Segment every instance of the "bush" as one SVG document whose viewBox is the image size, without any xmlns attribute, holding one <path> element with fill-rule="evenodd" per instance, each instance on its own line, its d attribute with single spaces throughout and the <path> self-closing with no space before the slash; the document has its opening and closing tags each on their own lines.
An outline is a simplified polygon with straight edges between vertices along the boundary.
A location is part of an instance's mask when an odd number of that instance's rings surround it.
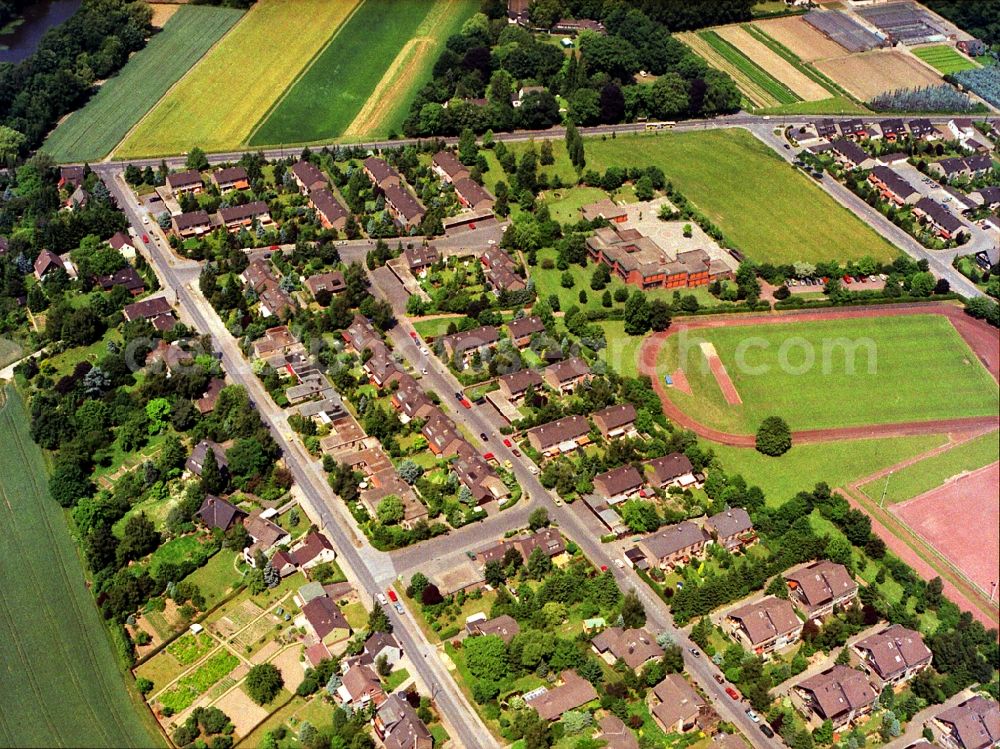
<svg viewBox="0 0 1000 749">
<path fill-rule="evenodd" d="M 764 419 L 756 434 L 756 449 L 763 454 L 771 456 L 779 456 L 787 452 L 792 447 L 791 433 L 787 424 L 781 417 L 774 416 Z"/>
</svg>

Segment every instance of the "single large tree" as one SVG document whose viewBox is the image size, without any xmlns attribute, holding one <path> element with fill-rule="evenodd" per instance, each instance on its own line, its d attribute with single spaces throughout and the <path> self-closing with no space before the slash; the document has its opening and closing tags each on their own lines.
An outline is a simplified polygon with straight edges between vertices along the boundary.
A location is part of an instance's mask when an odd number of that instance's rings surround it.
<svg viewBox="0 0 1000 749">
<path fill-rule="evenodd" d="M 246 677 L 244 686 L 247 693 L 253 701 L 260 705 L 268 704 L 277 696 L 284 684 L 282 675 L 275 665 L 268 663 L 252 666 Z"/>
<path fill-rule="evenodd" d="M 792 446 L 791 432 L 787 424 L 781 417 L 772 416 L 764 419 L 756 434 L 756 449 L 763 454 L 771 456 L 779 456 L 787 452 Z"/>
</svg>

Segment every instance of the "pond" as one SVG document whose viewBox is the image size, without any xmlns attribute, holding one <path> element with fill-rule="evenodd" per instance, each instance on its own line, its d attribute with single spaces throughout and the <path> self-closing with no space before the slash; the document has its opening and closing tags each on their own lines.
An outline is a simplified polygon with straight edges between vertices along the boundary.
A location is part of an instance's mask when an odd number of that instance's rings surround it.
<svg viewBox="0 0 1000 749">
<path fill-rule="evenodd" d="M 0 62 L 20 63 L 37 49 L 41 39 L 50 28 L 62 23 L 75 13 L 82 3 L 82 0 L 43 0 L 29 5 L 24 9 L 23 16 L 0 30 Z"/>
</svg>

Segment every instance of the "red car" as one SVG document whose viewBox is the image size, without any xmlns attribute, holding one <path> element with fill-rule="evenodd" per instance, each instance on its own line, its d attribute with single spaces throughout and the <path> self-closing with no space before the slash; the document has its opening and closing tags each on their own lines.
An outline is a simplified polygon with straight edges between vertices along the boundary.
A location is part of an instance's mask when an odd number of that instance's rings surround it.
<svg viewBox="0 0 1000 749">
<path fill-rule="evenodd" d="M 417 338 L 417 334 L 415 331 L 411 331 L 410 334 L 409 334 L 412 339 L 416 340 Z"/>
<path fill-rule="evenodd" d="M 148 243 L 149 241 L 149 239 L 148 234 L 144 234 L 142 238 L 142 239 L 144 243 Z"/>
<path fill-rule="evenodd" d="M 726 687 L 725 692 L 734 700 L 740 700 L 740 694 L 732 687 Z"/>
<path fill-rule="evenodd" d="M 483 455 L 484 460 L 491 461 L 495 460 L 495 456 L 492 452 L 488 452 Z"/>
<path fill-rule="evenodd" d="M 465 398 L 461 398 L 460 402 L 463 407 L 467 409 L 471 409 L 472 406 L 469 400 Z"/>
<path fill-rule="evenodd" d="M 503 444 L 508 448 L 512 447 L 512 443 L 510 439 L 505 438 L 504 440 L 503 438 Z"/>
<path fill-rule="evenodd" d="M 606 572 L 608 569 L 607 565 L 602 565 L 601 564 L 600 569 L 602 572 Z"/>
<path fill-rule="evenodd" d="M 387 590 L 387 592 L 388 596 L 391 601 L 395 603 L 398 600 L 395 591 L 391 588 Z"/>
<path fill-rule="evenodd" d="M 271 245 L 269 249 L 272 251 L 276 251 L 280 249 L 280 246 L 278 245 Z"/>
</svg>

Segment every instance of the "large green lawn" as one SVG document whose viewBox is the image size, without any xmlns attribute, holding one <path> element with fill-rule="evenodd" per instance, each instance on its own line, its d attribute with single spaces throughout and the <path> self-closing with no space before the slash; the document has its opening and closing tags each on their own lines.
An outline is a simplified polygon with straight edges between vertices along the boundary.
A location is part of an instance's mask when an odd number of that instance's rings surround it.
<svg viewBox="0 0 1000 749">
<path fill-rule="evenodd" d="M 998 387 L 945 317 L 932 315 L 906 316 L 741 326 L 689 331 L 667 338 L 659 363 L 661 375 L 683 368 L 693 389 L 691 396 L 674 390 L 671 399 L 700 422 L 723 430 L 752 434 L 766 416 L 781 415 L 793 429 L 825 428 L 997 414 Z M 702 355 L 701 341 L 713 344 L 743 400 L 741 406 L 727 404 Z"/>
<path fill-rule="evenodd" d="M 886 503 L 895 503 L 912 498 L 939 486 L 948 479 L 965 471 L 971 471 L 990 464 L 1000 459 L 1000 437 L 997 432 L 993 431 L 902 469 L 888 477 L 870 482 L 860 488 L 870 497 L 880 501 L 884 491 Z"/>
<path fill-rule="evenodd" d="M 948 45 L 934 45 L 912 49 L 913 54 L 945 75 L 978 67 L 974 62 L 958 53 L 955 49 Z"/>
<path fill-rule="evenodd" d="M 61 511 L 48 494 L 46 470 L 42 454 L 28 436 L 28 415 L 19 394 L 8 388 L 8 401 L 0 412 L 0 506 L 4 530 L 0 537 L 0 569 L 4 569 L 4 581 L 0 589 L 0 663 L 4 664 L 0 684 L 0 744 L 7 746 L 90 746 L 141 747 L 165 745 L 160 733 L 140 716 L 149 714 L 140 701 L 129 693 L 93 599 L 85 587 L 83 570 Z"/>
<path fill-rule="evenodd" d="M 201 58 L 233 25 L 243 13 L 236 9 L 186 5 L 179 8 L 142 51 L 137 52 L 118 75 L 107 81 L 85 107 L 73 113 L 53 131 L 42 147 L 59 162 L 97 160 L 108 154 L 137 122 L 162 98 L 169 88 Z"/>
<path fill-rule="evenodd" d="M 475 11 L 476 5 L 468 0 L 453 2 L 418 0 L 364 0 L 304 73 L 266 115 L 251 136 L 250 145 L 310 142 L 346 135 L 349 127 L 389 73 L 386 89 L 377 92 L 381 101 L 372 103 L 371 122 L 366 124 L 366 132 L 383 134 L 383 119 L 395 119 L 400 90 L 391 84 L 417 75 L 431 47 L 457 30 L 461 23 Z M 422 28 L 430 12 L 438 7 L 443 11 L 435 28 Z"/>
<path fill-rule="evenodd" d="M 608 166 L 659 166 L 670 181 L 725 233 L 726 237 L 750 258 L 759 262 L 790 263 L 797 261 L 846 260 L 870 256 L 886 261 L 900 253 L 877 233 L 827 195 L 806 176 L 779 158 L 770 148 L 742 129 L 673 133 L 621 135 L 613 139 L 590 138 L 585 140 L 587 169 L 605 170 Z M 576 177 L 562 141 L 554 141 L 555 166 L 542 169 L 560 174 L 565 181 L 575 182 Z M 499 180 L 509 180 L 493 160 L 485 178 L 490 188 Z M 528 145 L 515 143 L 509 147 L 519 154 Z"/>
</svg>

